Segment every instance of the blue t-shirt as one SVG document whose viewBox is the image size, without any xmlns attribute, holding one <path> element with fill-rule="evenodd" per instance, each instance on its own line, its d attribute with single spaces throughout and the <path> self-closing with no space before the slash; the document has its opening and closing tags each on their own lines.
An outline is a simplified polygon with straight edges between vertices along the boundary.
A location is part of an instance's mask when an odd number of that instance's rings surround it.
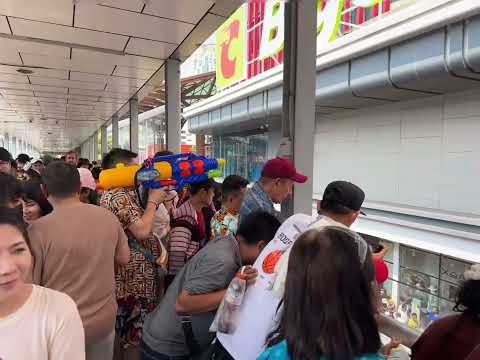
<svg viewBox="0 0 480 360">
<path fill-rule="evenodd" d="M 273 346 L 266 349 L 256 360 L 291 360 L 291 359 L 288 353 L 287 347 L 287 343 L 285 340 Z M 355 358 L 355 360 L 383 360 L 385 359 L 382 355 L 376 354 L 366 354 Z M 320 360 L 325 360 L 325 358 L 321 356 Z"/>
</svg>

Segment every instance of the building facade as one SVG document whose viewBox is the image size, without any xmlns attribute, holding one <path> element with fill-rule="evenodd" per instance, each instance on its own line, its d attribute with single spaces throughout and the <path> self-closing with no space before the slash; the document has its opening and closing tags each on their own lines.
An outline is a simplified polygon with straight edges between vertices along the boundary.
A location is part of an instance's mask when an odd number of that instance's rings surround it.
<svg viewBox="0 0 480 360">
<path fill-rule="evenodd" d="M 358 220 L 353 228 L 374 243 L 380 241 L 389 245 L 390 279 L 383 290 L 385 313 L 404 323 L 416 316 L 420 331 L 437 318 L 452 311 L 454 298 L 465 269 L 475 262 L 480 262 L 480 191 L 474 182 L 480 175 L 480 143 L 477 135 L 480 129 L 480 5 L 469 1 L 427 0 L 371 1 L 319 1 L 319 21 L 324 21 L 323 30 L 335 32 L 327 41 L 317 41 L 317 50 L 315 138 L 314 154 L 314 187 L 313 202 L 322 198 L 324 188 L 332 180 L 349 180 L 361 186 L 366 191 L 365 216 Z M 233 43 L 221 36 L 217 36 L 217 80 L 218 94 L 184 110 L 191 133 L 211 135 L 211 153 L 227 159 L 226 173 L 237 173 L 255 181 L 264 162 L 277 153 L 280 137 L 280 123 L 282 104 L 282 55 L 278 47 L 270 44 L 262 49 L 262 32 L 281 23 L 263 17 L 281 1 L 250 1 L 234 20 L 246 19 L 245 46 L 256 48 L 251 38 L 261 40 L 256 54 L 271 55 L 252 61 L 249 47 L 245 58 L 237 48 L 231 53 L 244 62 L 244 68 L 227 71 L 221 67 L 231 65 L 220 57 L 224 48 Z M 339 23 L 330 23 L 326 11 L 340 11 L 342 17 Z M 252 33 L 254 26 L 259 26 L 260 34 Z M 224 75 L 232 75 L 232 82 L 227 82 Z M 336 9 L 328 6 L 344 6 Z"/>
</svg>

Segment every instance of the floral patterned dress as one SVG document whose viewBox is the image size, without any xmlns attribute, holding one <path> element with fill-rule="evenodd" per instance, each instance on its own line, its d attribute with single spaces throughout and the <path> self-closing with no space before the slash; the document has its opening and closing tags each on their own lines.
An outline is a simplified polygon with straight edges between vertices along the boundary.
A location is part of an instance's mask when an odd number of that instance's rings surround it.
<svg viewBox="0 0 480 360">
<path fill-rule="evenodd" d="M 220 236 L 224 237 L 228 235 L 235 235 L 237 231 L 239 214 L 237 211 L 223 207 L 218 211 L 216 212 L 211 221 L 211 234 L 210 239 L 214 239 Z"/>
<path fill-rule="evenodd" d="M 116 328 L 116 334 L 120 337 L 123 347 L 140 345 L 145 316 L 155 308 L 159 301 L 160 296 L 159 281 L 156 266 L 145 258 L 142 252 L 132 248 L 128 265 L 116 267 L 116 294 L 118 305 Z M 133 234 L 128 230 L 129 226 L 139 220 L 144 213 L 134 189 L 121 188 L 104 192 L 101 201 L 101 206 L 111 211 L 120 221 L 129 239 L 134 239 Z M 159 244 L 152 234 L 148 239 L 141 241 L 135 239 L 138 243 L 157 257 L 162 253 Z"/>
</svg>

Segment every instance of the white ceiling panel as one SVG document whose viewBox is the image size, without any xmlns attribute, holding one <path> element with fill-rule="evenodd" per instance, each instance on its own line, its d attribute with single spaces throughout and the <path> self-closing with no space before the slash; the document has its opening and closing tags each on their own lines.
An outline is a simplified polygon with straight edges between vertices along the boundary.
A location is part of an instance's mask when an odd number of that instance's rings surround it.
<svg viewBox="0 0 480 360">
<path fill-rule="evenodd" d="M 17 75 L 11 74 L 6 74 L 0 73 L 0 81 L 3 82 L 25 83 L 29 83 L 27 76 L 18 74 Z"/>
<path fill-rule="evenodd" d="M 137 37 L 180 44 L 187 35 L 193 29 L 194 25 L 182 22 L 150 16 L 128 11 L 84 3 L 80 2 L 76 7 L 75 26 L 84 28 Z"/>
<path fill-rule="evenodd" d="M 135 78 L 145 80 L 150 78 L 156 70 L 156 69 L 152 70 L 136 68 L 132 67 L 117 66 L 112 74 L 118 76 Z M 163 63 L 163 62 L 158 66 L 160 67 Z"/>
<path fill-rule="evenodd" d="M 123 94 L 124 97 L 127 97 L 129 95 L 134 95 L 137 90 L 134 88 L 125 87 L 114 84 L 112 84 L 108 83 L 106 89 L 104 90 L 108 93 L 115 94 Z"/>
<path fill-rule="evenodd" d="M 4 49 L 2 48 L 0 52 L 0 62 L 4 64 L 21 65 L 22 65 L 22 61 L 20 57 L 18 52 L 14 49 Z"/>
<path fill-rule="evenodd" d="M 133 55 L 119 55 L 93 51 L 82 49 L 72 49 L 72 61 L 76 62 L 89 63 L 99 63 L 124 66 L 136 67 L 144 69 L 156 70 L 163 62 L 163 61 L 156 59 Z"/>
<path fill-rule="evenodd" d="M 12 90 L 33 90 L 33 88 L 30 84 L 20 83 L 14 83 L 4 82 L 0 82 L 0 87 L 1 89 Z"/>
<path fill-rule="evenodd" d="M 94 102 L 98 101 L 99 97 L 98 95 L 96 96 L 78 95 L 74 94 L 70 94 L 68 97 L 69 101 L 70 100 L 87 101 Z"/>
<path fill-rule="evenodd" d="M 201 18 L 210 8 L 215 2 L 211 0 L 195 0 L 193 5 L 191 0 L 156 0 L 147 2 L 143 13 L 187 22 L 196 24 Z"/>
<path fill-rule="evenodd" d="M 68 71 L 51 69 L 36 68 L 20 67 L 23 69 L 32 70 L 35 76 L 49 77 L 63 79 L 68 79 Z M 0 73 L 5 74 L 13 74 L 18 75 L 17 69 L 21 68 L 17 66 L 0 65 Z"/>
<path fill-rule="evenodd" d="M 97 4 L 122 9 L 138 12 L 140 12 L 142 9 L 144 5 L 145 1 L 143 0 L 97 0 Z"/>
<path fill-rule="evenodd" d="M 65 99 L 69 96 L 66 94 L 57 93 L 40 91 L 35 91 L 35 95 L 40 98 L 45 99 L 44 101 L 47 101 L 47 99 Z"/>
<path fill-rule="evenodd" d="M 110 75 L 114 69 L 114 65 L 99 63 L 92 63 L 79 61 L 75 61 L 70 59 L 64 59 L 56 57 L 43 56 L 31 54 L 22 54 L 23 61 L 26 65 L 35 66 L 41 66 L 49 68 L 71 70 L 85 72 L 104 74 Z"/>
<path fill-rule="evenodd" d="M 56 106 L 56 104 L 66 104 L 67 100 L 67 99 L 50 98 L 42 97 L 36 97 L 36 98 L 39 102 L 41 106 L 45 106 L 46 107 L 50 106 L 50 103 L 52 106 Z"/>
<path fill-rule="evenodd" d="M 71 80 L 94 82 L 100 83 L 104 85 L 107 83 L 114 85 L 116 85 L 127 88 L 137 88 L 143 85 L 144 81 L 142 80 L 131 78 L 112 76 L 108 76 L 92 74 L 76 72 L 71 72 L 70 77 Z"/>
<path fill-rule="evenodd" d="M 10 28 L 9 28 L 6 16 L 0 16 L 0 32 L 3 33 L 11 34 Z"/>
<path fill-rule="evenodd" d="M 45 85 L 59 87 L 66 87 L 83 89 L 94 90 L 103 90 L 106 84 L 98 83 L 94 83 L 78 81 L 66 80 L 57 79 L 51 78 L 46 78 L 33 76 L 29 76 L 30 80 L 32 84 L 37 85 Z"/>
<path fill-rule="evenodd" d="M 8 49 L 15 50 L 19 52 L 24 53 L 43 55 L 55 57 L 69 58 L 70 54 L 70 48 L 62 46 L 53 45 L 41 43 L 30 41 L 26 41 L 14 39 L 4 38 L 0 38 L 0 49 Z"/>
<path fill-rule="evenodd" d="M 34 96 L 34 95 L 33 91 L 29 90 L 24 90 L 6 89 L 2 89 L 0 90 L 2 94 L 13 95 L 19 95 Z M 0 88 L 2 88 L 2 86 L 0 83 Z"/>
<path fill-rule="evenodd" d="M 64 87 L 59 87 L 40 85 L 32 85 L 34 91 L 37 92 L 37 91 L 44 92 L 48 92 L 65 94 L 68 92 L 68 88 Z"/>
<path fill-rule="evenodd" d="M 129 41 L 125 50 L 127 53 L 134 54 L 142 56 L 146 56 L 161 59 L 165 59 L 169 57 L 177 47 L 179 45 L 155 41 L 151 40 L 147 40 L 138 38 L 133 38 Z"/>
<path fill-rule="evenodd" d="M 19 98 L 9 99 L 8 98 L 8 102 L 12 107 L 16 107 L 18 105 L 25 104 L 38 105 L 36 98 L 32 97 L 17 97 Z"/>
<path fill-rule="evenodd" d="M 108 80 L 111 77 L 108 75 L 103 75 L 95 74 L 80 72 L 72 71 L 70 74 L 70 80 L 93 82 L 101 83 L 105 85 Z"/>
<path fill-rule="evenodd" d="M 0 3 L 0 13 L 9 16 L 42 21 L 59 24 L 68 25 L 72 25 L 73 13 L 73 0 L 2 0 Z"/>
<path fill-rule="evenodd" d="M 14 34 L 24 36 L 63 42 L 71 44 L 77 44 L 113 50 L 122 51 L 128 39 L 128 36 L 118 35 L 66 26 L 59 25 L 13 18 L 10 23 Z"/>
</svg>

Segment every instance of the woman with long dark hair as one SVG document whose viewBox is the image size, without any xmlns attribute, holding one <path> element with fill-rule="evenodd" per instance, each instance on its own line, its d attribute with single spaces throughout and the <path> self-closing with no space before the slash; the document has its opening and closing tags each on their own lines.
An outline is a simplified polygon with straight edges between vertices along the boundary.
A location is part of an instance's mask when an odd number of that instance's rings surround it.
<svg viewBox="0 0 480 360">
<path fill-rule="evenodd" d="M 456 303 L 454 309 L 458 314 L 451 315 L 435 321 L 428 327 L 422 335 L 412 347 L 412 360 L 451 359 L 459 360 L 470 359 L 480 359 L 472 354 L 476 353 L 478 357 L 480 346 L 480 264 L 473 265 L 471 269 L 466 271 L 464 275 L 465 280 L 458 292 Z"/>
<path fill-rule="evenodd" d="M 381 346 L 380 338 L 375 316 L 372 289 L 362 270 L 355 241 L 349 231 L 335 227 L 327 227 L 320 230 L 311 230 L 305 233 L 294 243 L 289 260 L 282 313 L 278 328 L 273 332 L 268 340 L 268 349 L 257 359 L 264 360 L 296 359 L 309 360 L 368 360 L 384 359 L 379 353 Z"/>
<path fill-rule="evenodd" d="M 23 216 L 25 222 L 30 223 L 35 220 L 52 212 L 53 208 L 44 195 L 42 191 L 40 182 L 34 180 L 30 180 L 23 184 Z"/>
<path fill-rule="evenodd" d="M 0 358 L 5 359 L 68 360 L 85 360 L 84 332 L 83 327 L 76 305 L 68 295 L 49 289 L 29 283 L 32 259 L 26 228 L 18 212 L 13 209 L 0 208 Z"/>
</svg>

